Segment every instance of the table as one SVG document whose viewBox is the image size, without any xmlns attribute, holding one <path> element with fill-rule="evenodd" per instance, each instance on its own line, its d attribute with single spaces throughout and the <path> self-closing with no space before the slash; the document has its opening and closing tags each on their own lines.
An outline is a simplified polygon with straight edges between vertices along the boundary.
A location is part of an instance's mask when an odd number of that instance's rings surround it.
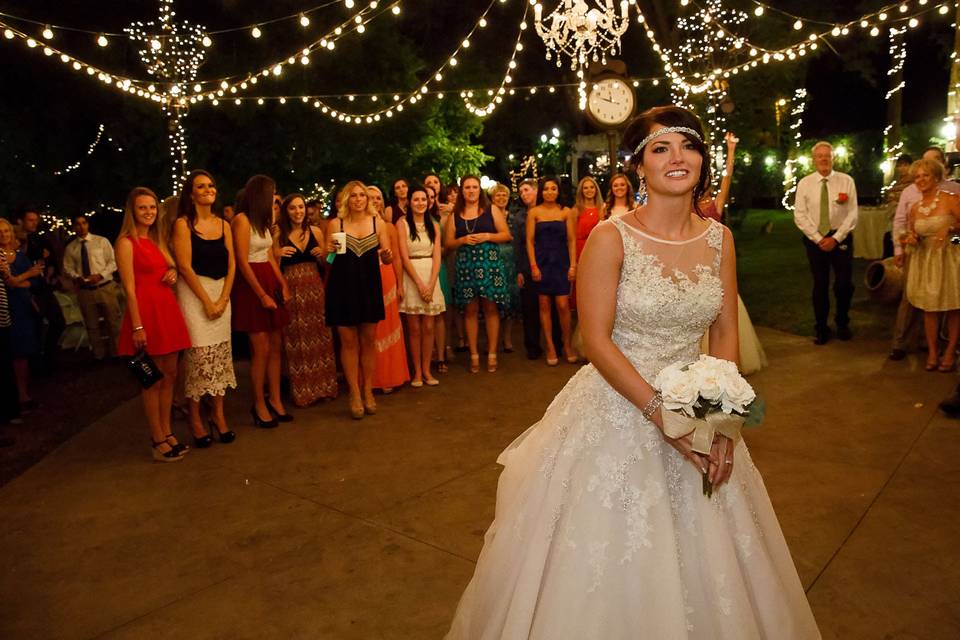
<svg viewBox="0 0 960 640">
<path fill-rule="evenodd" d="M 890 228 L 893 210 L 889 205 L 879 207 L 859 207 L 857 224 L 854 233 L 854 257 L 873 260 L 883 258 L 883 236 Z"/>
</svg>

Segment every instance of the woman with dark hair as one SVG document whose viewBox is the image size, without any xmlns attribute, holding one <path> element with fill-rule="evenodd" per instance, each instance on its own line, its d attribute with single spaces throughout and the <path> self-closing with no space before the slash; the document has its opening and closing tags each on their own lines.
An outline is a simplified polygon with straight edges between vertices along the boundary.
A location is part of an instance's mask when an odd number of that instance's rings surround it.
<svg viewBox="0 0 960 640">
<path fill-rule="evenodd" d="M 820 635 L 762 480 L 743 441 L 717 434 L 707 456 L 693 451 L 692 433 L 674 440 L 664 434 L 662 400 L 653 381 L 666 366 L 697 360 L 701 335 L 710 328 L 712 356 L 734 362 L 737 356 L 736 268 L 732 234 L 720 224 L 692 213 L 709 181 L 709 161 L 699 120 L 691 113 L 675 106 L 646 110 L 629 125 L 624 137 L 647 184 L 648 202 L 634 213 L 602 222 L 590 236 L 579 268 L 581 327 L 589 363 L 568 382 L 537 423 L 510 445 L 497 460 L 505 467 L 500 478 L 495 515 L 471 581 L 463 595 L 447 640 L 486 638 L 638 638 L 819 640 Z M 713 487 L 712 499 L 704 494 L 704 474 Z"/>
<path fill-rule="evenodd" d="M 400 219 L 406 215 L 409 209 L 409 182 L 403 178 L 399 178 L 391 185 L 389 201 L 386 206 L 384 216 L 385 220 L 391 224 L 396 224 Z"/>
<path fill-rule="evenodd" d="M 576 248 L 576 222 L 575 211 L 559 204 L 560 184 L 558 178 L 544 178 L 541 182 L 537 198 L 537 205 L 529 211 L 526 224 L 527 252 L 530 261 L 531 277 L 538 295 L 540 321 L 546 346 L 546 364 L 554 367 L 559 363 L 557 350 L 553 338 L 551 306 L 555 304 L 560 325 L 565 357 L 569 363 L 576 363 L 578 359 L 571 344 L 571 315 L 569 298 L 577 267 Z"/>
<path fill-rule="evenodd" d="M 143 350 L 152 358 L 163 377 L 141 392 L 146 419 L 151 433 L 154 460 L 162 462 L 177 462 L 189 449 L 178 442 L 171 432 L 171 413 L 179 352 L 191 347 L 190 336 L 172 289 L 177 280 L 177 270 L 168 249 L 168 239 L 162 226 L 158 224 L 159 200 L 149 188 L 137 187 L 131 191 L 127 198 L 122 226 L 115 247 L 116 262 L 126 296 L 127 308 L 122 322 L 118 345 L 118 355 L 132 356 Z"/>
<path fill-rule="evenodd" d="M 341 362 L 349 390 L 351 416 L 360 420 L 365 414 L 375 414 L 377 410 L 373 387 L 377 363 L 377 324 L 385 318 L 384 299 L 380 262 L 390 263 L 392 259 L 390 237 L 385 224 L 374 209 L 366 187 L 362 182 L 355 180 L 347 183 L 339 193 L 337 199 L 338 220 L 329 223 L 326 251 L 337 253 L 331 266 L 326 295 L 326 319 L 328 326 L 336 326 L 341 344 Z M 346 246 L 340 244 L 344 237 Z"/>
<path fill-rule="evenodd" d="M 240 277 L 236 278 L 232 297 L 234 330 L 247 333 L 250 341 L 251 359 L 250 372 L 254 399 L 251 414 L 255 425 L 262 428 L 276 428 L 279 423 L 293 420 L 284 407 L 280 389 L 283 327 L 290 321 L 285 305 L 291 295 L 274 253 L 271 228 L 275 223 L 273 216 L 276 183 L 265 175 L 255 175 L 249 179 L 244 188 L 243 209 L 237 212 L 232 223 L 236 264 Z M 265 382 L 269 391 L 269 402 L 264 391 Z"/>
<path fill-rule="evenodd" d="M 325 292 L 319 266 L 326 257 L 326 244 L 322 231 L 316 226 L 310 224 L 307 218 L 305 197 L 298 193 L 286 196 L 281 206 L 276 251 L 280 258 L 280 266 L 291 294 L 287 306 L 291 320 L 284 333 L 284 344 L 290 392 L 295 406 L 306 407 L 323 398 L 335 398 L 337 394 L 336 366 L 332 333 L 325 321 Z"/>
<path fill-rule="evenodd" d="M 425 383 L 431 387 L 440 383 L 432 376 L 430 358 L 433 345 L 434 318 L 445 310 L 445 301 L 439 284 L 441 246 L 439 225 L 428 213 L 429 201 L 426 188 L 415 187 L 410 190 L 410 212 L 398 222 L 399 249 L 406 276 L 404 280 L 404 293 L 398 310 L 406 316 L 414 374 L 410 386 L 419 387 Z"/>
<path fill-rule="evenodd" d="M 446 268 L 448 285 L 452 294 L 446 298 L 448 307 L 451 307 L 451 312 L 446 314 L 446 327 L 445 332 L 448 337 L 447 343 L 452 344 L 454 332 L 456 333 L 456 352 L 463 352 L 468 351 L 463 313 L 454 312 L 452 307 L 456 302 L 456 262 L 457 250 L 447 244 L 447 227 L 454 224 L 453 210 L 459 194 L 459 187 L 455 182 L 444 186 L 441 192 L 440 201 L 446 203 L 441 209 L 441 225 L 443 237 L 443 262 Z M 451 359 L 453 354 L 449 353 Z"/>
<path fill-rule="evenodd" d="M 189 400 L 189 420 L 196 448 L 206 448 L 212 444 L 213 438 L 201 418 L 200 402 L 204 396 L 210 397 L 212 412 L 208 423 L 223 444 L 233 442 L 236 434 L 228 428 L 223 408 L 226 390 L 237 386 L 234 370 L 231 345 L 231 316 L 230 297 L 235 276 L 234 248 L 230 228 L 212 209 L 218 193 L 212 175 L 202 169 L 191 172 L 184 183 L 179 199 L 178 213 L 173 232 L 173 248 L 180 276 L 177 285 L 177 298 L 190 335 L 191 345 L 183 357 L 184 394 Z"/>
<path fill-rule="evenodd" d="M 439 278 L 439 285 L 446 305 L 453 299 L 449 279 L 447 264 L 443 258 L 442 245 L 443 232 L 446 224 L 448 224 L 452 206 L 446 208 L 446 214 L 441 207 L 437 195 L 440 191 L 439 187 L 424 186 L 428 199 L 428 215 L 439 225 L 440 233 L 437 243 L 441 248 L 441 254 Z M 446 309 L 438 315 L 434 324 L 435 345 L 437 372 L 442 373 L 448 373 L 447 355 L 448 349 L 446 338 L 447 334 L 446 327 L 448 319 L 448 313 Z M 435 177 L 431 174 L 428 178 Z"/>
<path fill-rule="evenodd" d="M 628 177 L 622 173 L 617 173 L 611 178 L 609 191 L 605 203 L 606 217 L 619 216 L 627 213 L 633 210 L 636 206 L 634 189 Z"/>
<path fill-rule="evenodd" d="M 487 337 L 487 370 L 494 373 L 497 369 L 497 353 L 499 326 L 499 306 L 507 303 L 508 289 L 498 244 L 511 241 L 512 237 L 503 216 L 492 210 L 476 176 L 468 175 L 461 179 L 459 193 L 453 211 L 454 223 L 445 230 L 445 245 L 457 251 L 455 302 L 465 309 L 465 323 L 470 352 L 470 373 L 479 373 L 478 335 L 479 331 L 479 308 L 483 305 Z"/>
</svg>

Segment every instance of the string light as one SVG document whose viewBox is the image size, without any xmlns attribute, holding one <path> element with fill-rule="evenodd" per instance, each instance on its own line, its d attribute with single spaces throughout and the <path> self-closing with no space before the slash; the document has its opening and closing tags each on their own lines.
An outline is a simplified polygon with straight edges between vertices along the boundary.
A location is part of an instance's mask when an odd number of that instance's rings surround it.
<svg viewBox="0 0 960 640">
<path fill-rule="evenodd" d="M 795 153 L 800 148 L 803 117 L 807 103 L 807 90 L 799 87 L 794 93 L 790 115 L 790 129 L 792 136 L 794 151 L 786 161 L 784 169 L 784 196 L 781 202 L 784 208 L 792 211 L 794 207 L 790 202 L 790 197 L 796 192 L 798 180 L 795 165 L 802 164 L 801 158 L 795 157 Z"/>
</svg>

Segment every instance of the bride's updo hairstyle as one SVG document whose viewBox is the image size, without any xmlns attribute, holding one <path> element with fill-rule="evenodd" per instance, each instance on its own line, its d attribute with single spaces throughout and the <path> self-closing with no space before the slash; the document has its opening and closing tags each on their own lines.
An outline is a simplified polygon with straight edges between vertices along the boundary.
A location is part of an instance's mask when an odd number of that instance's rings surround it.
<svg viewBox="0 0 960 640">
<path fill-rule="evenodd" d="M 687 109 L 671 105 L 650 108 L 637 116 L 628 126 L 623 137 L 623 148 L 633 155 L 632 163 L 636 169 L 641 166 L 646 146 L 637 153 L 636 148 L 651 132 L 656 124 L 665 127 L 685 127 L 698 133 L 698 138 L 686 132 L 680 132 L 694 147 L 701 156 L 702 160 L 699 178 L 693 193 L 693 206 L 698 215 L 703 216 L 699 203 L 707 192 L 710 182 L 710 156 L 704 141 L 704 130 L 699 118 Z"/>
</svg>

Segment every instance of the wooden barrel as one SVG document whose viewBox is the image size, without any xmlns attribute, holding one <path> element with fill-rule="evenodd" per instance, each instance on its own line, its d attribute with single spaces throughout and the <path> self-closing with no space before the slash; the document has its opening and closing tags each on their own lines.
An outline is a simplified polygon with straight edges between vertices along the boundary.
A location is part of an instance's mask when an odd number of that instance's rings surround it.
<svg viewBox="0 0 960 640">
<path fill-rule="evenodd" d="M 894 263 L 894 257 L 873 262 L 868 266 L 865 275 L 865 285 L 871 296 L 882 303 L 893 304 L 899 304 L 903 292 L 904 280 L 903 270 Z"/>
</svg>

